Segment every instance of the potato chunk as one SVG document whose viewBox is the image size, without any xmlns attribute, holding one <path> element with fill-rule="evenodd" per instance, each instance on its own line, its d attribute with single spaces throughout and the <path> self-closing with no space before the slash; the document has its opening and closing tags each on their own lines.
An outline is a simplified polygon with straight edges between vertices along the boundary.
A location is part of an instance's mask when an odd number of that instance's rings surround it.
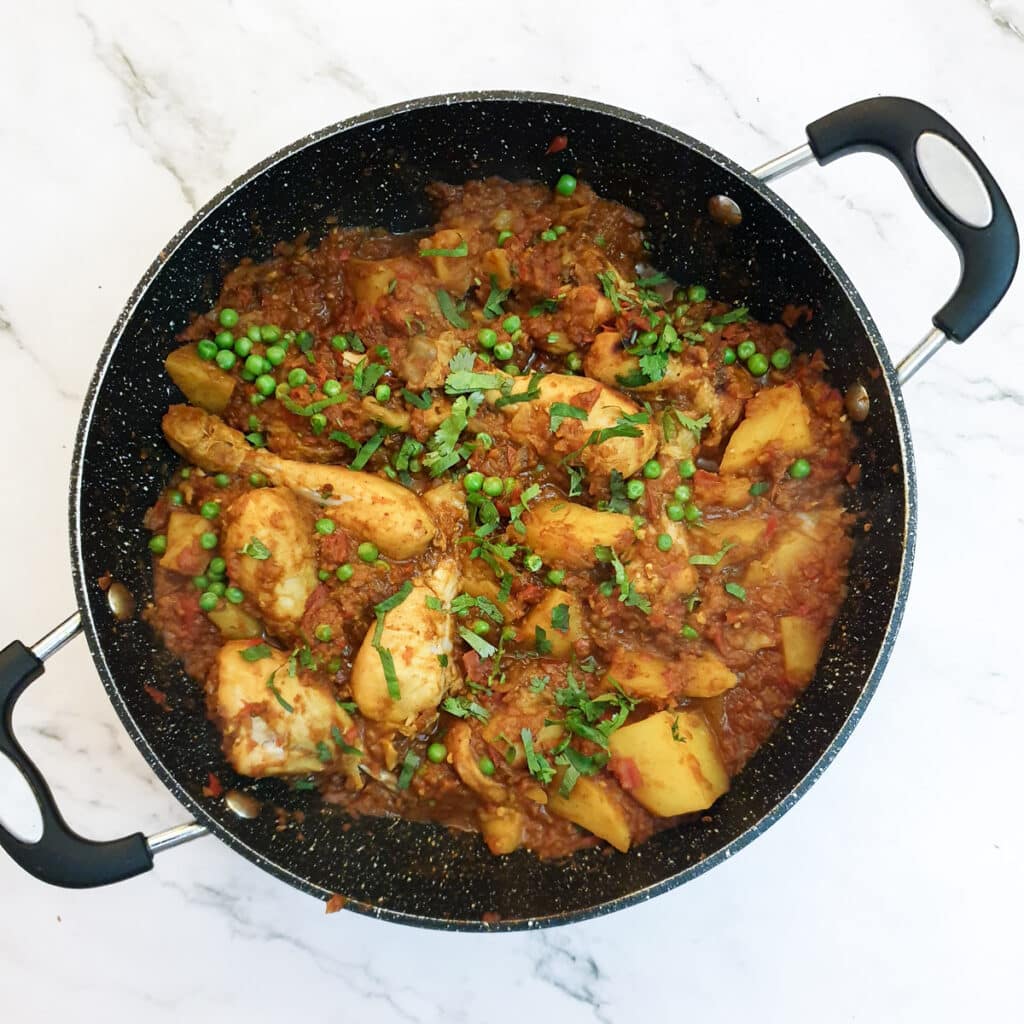
<svg viewBox="0 0 1024 1024">
<path fill-rule="evenodd" d="M 634 415 L 642 411 L 638 405 L 621 393 L 589 378 L 562 374 L 548 374 L 538 383 L 539 395 L 535 400 L 503 405 L 500 410 L 508 417 L 508 430 L 513 439 L 531 445 L 546 461 L 554 461 L 579 450 L 578 461 L 597 479 L 607 479 L 614 468 L 627 478 L 637 471 L 654 453 L 657 443 L 657 430 L 649 423 L 630 424 L 638 436 L 612 437 L 598 444 L 586 444 L 592 433 L 602 429 L 620 426 L 625 415 Z M 556 402 L 586 411 L 586 419 L 565 417 L 553 433 L 551 429 L 551 409 Z M 524 393 L 528 388 L 531 376 L 512 377 L 512 394 Z M 503 396 L 499 389 L 487 392 L 488 402 L 494 402 Z"/>
<path fill-rule="evenodd" d="M 823 633 L 818 624 L 806 618 L 798 616 L 784 616 L 779 620 L 784 662 L 787 678 L 794 683 L 806 684 L 813 678 L 824 641 Z"/>
<path fill-rule="evenodd" d="M 630 794 L 651 813 L 664 818 L 709 808 L 729 787 L 729 778 L 721 759 L 714 737 L 702 713 L 691 710 L 659 712 L 639 722 L 624 726 L 610 736 L 610 748 L 614 758 L 631 760 L 639 773 L 641 785 L 631 789 Z"/>
<path fill-rule="evenodd" d="M 336 702 L 328 689 L 306 684 L 297 676 L 289 676 L 287 669 L 288 653 L 274 650 L 269 656 L 248 662 L 241 654 L 254 645 L 250 640 L 227 642 L 217 655 L 216 668 L 217 685 L 214 711 L 221 724 L 225 754 L 234 768 L 241 774 L 255 777 L 293 773 L 317 772 L 335 766 L 333 760 L 321 761 L 320 752 L 326 748 L 338 762 L 343 756 L 334 743 L 331 727 L 336 727 L 342 736 L 351 735 L 353 724 L 351 718 Z M 318 752 L 318 742 L 326 745 Z"/>
<path fill-rule="evenodd" d="M 552 785 L 548 793 L 547 808 L 553 813 L 571 821 L 609 843 L 620 852 L 627 852 L 631 843 L 631 836 L 625 811 L 606 782 L 594 778 L 580 777 L 567 797 L 559 795 L 558 782 Z"/>
<path fill-rule="evenodd" d="M 212 413 L 221 413 L 228 405 L 235 387 L 235 378 L 211 362 L 200 359 L 195 344 L 188 344 L 170 352 L 165 361 L 165 367 L 170 377 L 190 402 Z"/>
<path fill-rule="evenodd" d="M 804 454 L 811 448 L 810 415 L 796 383 L 789 383 L 781 386 L 764 389 L 747 402 L 743 421 L 737 427 L 730 438 L 720 465 L 721 474 L 743 473 L 755 467 L 764 453 L 771 453 L 795 456 Z"/>
<path fill-rule="evenodd" d="M 210 522 L 201 516 L 184 512 L 171 512 L 166 533 L 167 547 L 160 559 L 161 567 L 186 575 L 194 576 L 202 573 L 209 561 L 210 553 L 202 549 L 199 542 L 200 537 L 210 530 Z"/>
<path fill-rule="evenodd" d="M 312 513 L 290 490 L 276 487 L 255 489 L 244 494 L 233 502 L 224 513 L 225 527 L 222 546 L 228 563 L 229 576 L 258 606 L 271 632 L 277 636 L 292 637 L 303 615 L 308 598 L 317 585 Z M 251 553 L 254 538 L 270 552 L 266 558 L 254 557 Z"/>
<path fill-rule="evenodd" d="M 522 845 L 526 821 L 525 814 L 506 805 L 496 807 L 481 807 L 477 814 L 482 835 L 491 853 L 495 855 L 512 853 Z"/>
<path fill-rule="evenodd" d="M 380 652 L 374 645 L 375 626 L 370 627 L 354 661 L 351 679 L 352 692 L 359 709 L 367 718 L 392 725 L 407 732 L 414 732 L 420 714 L 435 710 L 458 679 L 453 657 L 454 616 L 447 612 L 447 607 L 458 592 L 460 581 L 457 561 L 453 558 L 444 558 L 429 575 L 413 582 L 412 590 L 403 602 L 386 614 L 378 646 L 391 653 L 397 678 L 398 697 L 393 697 L 389 689 Z M 428 597 L 440 600 L 445 607 L 441 610 L 431 609 L 426 602 Z M 445 666 L 438 659 L 445 656 Z"/>
<path fill-rule="evenodd" d="M 436 527 L 419 498 L 402 486 L 369 473 L 358 472 L 337 466 L 312 464 L 284 459 L 264 449 L 252 448 L 241 433 L 228 426 L 220 419 L 192 406 L 171 406 L 163 419 L 163 432 L 173 449 L 208 472 L 262 472 L 276 485 L 298 491 L 326 508 L 329 516 L 356 535 L 374 542 L 385 555 L 399 559 L 410 558 L 425 551 L 436 534 Z"/>
<path fill-rule="evenodd" d="M 583 610 L 577 596 L 560 589 L 551 589 L 545 596 L 522 620 L 519 626 L 517 635 L 519 642 L 532 646 L 535 640 L 537 627 L 543 629 L 551 646 L 551 655 L 556 658 L 568 658 L 572 652 L 574 643 L 582 637 Z M 552 616 L 561 605 L 566 607 L 567 628 L 562 630 L 553 625 Z"/>
<path fill-rule="evenodd" d="M 612 654 L 606 678 L 610 686 L 614 679 L 630 695 L 650 699 L 668 699 L 681 696 L 703 698 L 716 696 L 734 687 L 738 681 L 736 675 L 711 651 L 700 655 L 685 655 L 678 659 L 670 661 L 649 652 L 629 650 L 618 646 Z"/>
<path fill-rule="evenodd" d="M 593 549 L 598 546 L 609 546 L 622 555 L 631 548 L 635 540 L 631 516 L 617 513 L 599 511 L 568 501 L 552 500 L 539 503 L 531 508 L 522 518 L 527 530 L 526 543 L 549 564 L 569 568 L 588 568 L 598 563 Z"/>
</svg>

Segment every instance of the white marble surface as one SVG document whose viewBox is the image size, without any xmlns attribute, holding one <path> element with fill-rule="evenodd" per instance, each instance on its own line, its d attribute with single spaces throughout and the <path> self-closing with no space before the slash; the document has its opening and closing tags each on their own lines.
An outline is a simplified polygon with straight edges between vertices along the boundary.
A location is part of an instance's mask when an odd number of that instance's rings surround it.
<svg viewBox="0 0 1024 1024">
<path fill-rule="evenodd" d="M 594 922 L 534 935 L 472 936 L 430 934 L 342 914 L 325 917 L 319 904 L 274 881 L 211 839 L 162 856 L 154 873 L 106 891 L 66 892 L 36 884 L 0 855 L 0 982 L 6 1020 L 268 1020 L 290 1011 L 316 1020 L 509 1022 L 542 1016 L 567 1024 L 676 1018 L 775 1022 L 1012 1020 L 1024 1016 L 1018 973 L 1024 897 L 1024 827 L 1019 785 L 1024 711 L 1018 657 L 1024 451 L 1024 286 L 1019 286 L 968 347 L 945 353 L 915 380 L 907 395 L 918 453 L 920 530 L 916 576 L 901 638 L 878 696 L 837 762 L 793 812 L 731 862 L 657 901 Z M 301 134 L 376 105 L 445 90 L 517 86 L 587 96 L 650 113 L 753 165 L 801 141 L 801 125 L 836 106 L 877 92 L 916 96 L 946 114 L 983 153 L 1023 217 L 1024 4 L 1017 0 L 862 0 L 857 4 L 648 0 L 644 5 L 523 3 L 511 5 L 201 2 L 157 5 L 53 1 L 6 7 L 0 38 L 0 333 L 6 399 L 2 404 L 2 634 L 32 641 L 73 608 L 65 526 L 68 470 L 79 407 L 97 354 L 121 305 L 152 256 L 197 206 L 247 166 Z M 798 174 L 778 186 L 845 263 L 897 354 L 916 340 L 955 279 L 956 260 L 886 163 L 866 156 Z M 173 825 L 183 814 L 124 736 L 79 640 L 21 702 L 17 723 L 74 825 L 97 838 Z M 7 772 L 0 775 L 0 814 L 23 821 L 29 803 Z"/>
</svg>

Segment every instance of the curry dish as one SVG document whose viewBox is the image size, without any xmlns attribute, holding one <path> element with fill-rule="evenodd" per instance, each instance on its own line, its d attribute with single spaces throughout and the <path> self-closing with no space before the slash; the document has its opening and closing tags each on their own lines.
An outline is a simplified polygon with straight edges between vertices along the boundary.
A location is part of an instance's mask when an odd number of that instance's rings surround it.
<svg viewBox="0 0 1024 1024">
<path fill-rule="evenodd" d="M 564 175 L 554 187 L 493 179 L 430 187 L 439 221 L 430 235 L 331 226 L 321 243 L 282 243 L 266 263 L 243 262 L 227 276 L 215 308 L 194 318 L 165 365 L 187 402 L 167 409 L 163 432 L 184 463 L 148 514 L 155 592 L 146 617 L 200 687 L 230 766 L 245 777 L 277 776 L 355 814 L 394 815 L 478 830 L 495 855 L 523 847 L 550 858 L 605 841 L 620 852 L 712 806 L 810 681 L 845 589 L 852 517 L 843 506 L 857 475 L 843 396 L 826 382 L 821 354 L 795 353 L 783 324 L 760 324 L 694 282 L 675 283 L 654 268 L 641 216 Z"/>
</svg>

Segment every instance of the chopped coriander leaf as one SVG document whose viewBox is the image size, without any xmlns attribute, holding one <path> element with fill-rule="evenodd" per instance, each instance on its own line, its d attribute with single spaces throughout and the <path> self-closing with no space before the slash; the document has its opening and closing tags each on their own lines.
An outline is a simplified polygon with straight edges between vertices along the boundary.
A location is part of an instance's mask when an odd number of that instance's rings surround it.
<svg viewBox="0 0 1024 1024">
<path fill-rule="evenodd" d="M 363 756 L 363 752 L 357 748 L 348 744 L 345 740 L 338 726 L 334 724 L 331 729 L 331 736 L 336 746 L 346 755 Z"/>
<path fill-rule="evenodd" d="M 700 441 L 702 431 L 711 423 L 711 416 L 707 414 L 695 420 L 676 410 L 672 411 L 682 427 L 692 433 L 696 441 Z"/>
<path fill-rule="evenodd" d="M 555 606 L 552 610 L 551 615 L 551 625 L 553 629 L 563 633 L 567 632 L 569 627 L 569 609 L 568 605 L 563 603 Z"/>
<path fill-rule="evenodd" d="M 687 742 L 687 738 L 679 732 L 679 718 L 677 715 L 673 720 L 671 731 L 672 737 L 674 741 L 683 743 Z"/>
<path fill-rule="evenodd" d="M 749 489 L 749 494 L 756 497 L 765 494 L 771 487 L 770 483 L 766 481 L 760 481 L 753 484 Z"/>
<path fill-rule="evenodd" d="M 625 297 L 621 295 L 616 286 L 616 280 L 617 276 L 613 270 L 596 274 L 604 293 L 611 303 L 616 314 L 621 314 L 622 310 L 622 302 Z"/>
<path fill-rule="evenodd" d="M 316 745 L 316 750 L 318 758 L 321 763 L 328 763 L 333 760 L 333 755 L 327 744 L 323 741 L 318 741 Z"/>
<path fill-rule="evenodd" d="M 293 789 L 300 791 L 312 791 L 316 789 L 316 782 L 311 779 L 298 779 L 293 784 Z"/>
<path fill-rule="evenodd" d="M 353 470 L 362 470 L 367 464 L 372 456 L 381 445 L 387 433 L 386 428 L 382 427 L 366 442 L 362 445 L 350 465 Z"/>
<path fill-rule="evenodd" d="M 465 627 L 460 625 L 457 630 L 460 636 L 483 660 L 491 657 L 497 653 L 497 648 L 488 641 Z"/>
<path fill-rule="evenodd" d="M 333 430 L 328 435 L 328 439 L 342 444 L 354 451 L 358 451 L 361 445 L 345 431 Z"/>
<path fill-rule="evenodd" d="M 455 327 L 461 329 L 466 329 L 469 325 L 467 320 L 462 316 L 457 308 L 454 300 L 450 294 L 444 289 L 437 289 L 436 296 L 441 312 L 445 319 Z"/>
<path fill-rule="evenodd" d="M 547 632 L 543 627 L 535 626 L 535 649 L 538 654 L 543 656 L 551 653 L 553 648 L 552 642 L 547 639 Z"/>
<path fill-rule="evenodd" d="M 425 392 L 422 394 L 418 395 L 406 388 L 402 388 L 400 393 L 407 402 L 417 408 L 424 410 L 429 409 L 432 403 L 432 399 L 429 393 Z"/>
<path fill-rule="evenodd" d="M 588 417 L 588 411 L 564 402 L 553 402 L 549 408 L 550 424 L 549 429 L 551 433 L 555 433 L 566 419 L 585 421 Z"/>
<path fill-rule="evenodd" d="M 468 245 L 465 239 L 462 239 L 457 247 L 448 249 L 440 248 L 418 250 L 420 257 L 446 257 L 453 258 L 464 257 L 468 255 Z"/>
<path fill-rule="evenodd" d="M 733 582 L 729 582 L 724 585 L 724 589 L 727 593 L 741 601 L 746 601 L 746 592 L 745 588 L 738 584 Z"/>
<path fill-rule="evenodd" d="M 699 638 L 699 633 L 695 628 L 687 624 L 681 627 L 680 633 L 683 638 L 691 641 Z"/>
<path fill-rule="evenodd" d="M 534 693 L 538 693 L 543 692 L 550 681 L 550 676 L 546 675 L 542 676 L 535 676 L 530 679 L 529 684 L 529 689 Z"/>
<path fill-rule="evenodd" d="M 512 394 L 513 381 L 505 380 L 501 385 L 502 396 L 495 401 L 495 407 L 500 408 L 510 405 L 535 400 L 540 395 L 539 384 L 544 375 L 539 373 L 533 373 L 530 378 L 525 391 Z"/>
<path fill-rule="evenodd" d="M 292 705 L 283 697 L 277 688 L 274 681 L 275 676 L 278 669 L 276 669 L 267 677 L 266 685 L 282 708 L 288 713 L 293 713 L 294 709 Z"/>
<path fill-rule="evenodd" d="M 261 643 L 247 648 L 239 652 L 241 656 L 246 662 L 254 662 L 270 656 L 272 652 L 271 647 L 265 643 Z"/>
<path fill-rule="evenodd" d="M 490 275 L 490 291 L 483 308 L 483 313 L 485 318 L 490 320 L 505 315 L 502 305 L 509 295 L 512 289 L 498 289 L 496 275 Z"/>
<path fill-rule="evenodd" d="M 382 616 L 393 610 L 403 603 L 407 597 L 411 594 L 413 587 L 411 582 L 407 580 L 402 584 L 401 588 L 388 598 L 382 601 L 374 606 L 375 615 Z"/>
<path fill-rule="evenodd" d="M 239 552 L 258 561 L 264 561 L 270 558 L 272 553 L 270 549 L 257 537 L 252 537 L 247 545 Z"/>
<path fill-rule="evenodd" d="M 580 467 L 569 466 L 565 467 L 569 476 L 569 486 L 568 495 L 570 498 L 582 495 L 582 484 L 585 473 L 584 469 Z"/>
<path fill-rule="evenodd" d="M 452 395 L 498 389 L 503 382 L 503 378 L 497 374 L 468 371 L 456 371 L 447 375 L 444 386 L 446 394 Z"/>
<path fill-rule="evenodd" d="M 403 761 L 402 766 L 396 785 L 399 790 L 404 790 L 408 788 L 416 771 L 421 763 L 421 758 L 410 749 L 406 753 Z"/>
<path fill-rule="evenodd" d="M 489 712 L 479 704 L 464 697 L 447 697 L 441 704 L 442 709 L 457 718 L 474 717 L 485 724 L 490 718 Z"/>
<path fill-rule="evenodd" d="M 531 729 L 524 727 L 521 731 L 521 737 L 525 751 L 528 769 L 532 775 L 545 785 L 551 782 L 555 775 L 555 771 L 545 757 L 535 750 Z"/>
<path fill-rule="evenodd" d="M 699 565 L 715 566 L 719 564 L 729 550 L 736 545 L 735 543 L 726 541 L 723 545 L 715 554 L 698 554 L 690 556 L 689 560 L 690 564 Z"/>
<path fill-rule="evenodd" d="M 724 314 L 717 316 L 711 317 L 708 322 L 716 326 L 722 326 L 733 323 L 744 322 L 749 319 L 749 311 L 747 307 L 739 307 Z"/>
</svg>

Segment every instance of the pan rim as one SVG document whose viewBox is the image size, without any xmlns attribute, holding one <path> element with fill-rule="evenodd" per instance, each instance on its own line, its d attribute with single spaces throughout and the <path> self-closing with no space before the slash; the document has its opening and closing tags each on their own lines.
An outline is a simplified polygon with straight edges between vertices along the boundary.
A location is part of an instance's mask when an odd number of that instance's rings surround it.
<svg viewBox="0 0 1024 1024">
<path fill-rule="evenodd" d="M 345 909 L 383 920 L 437 930 L 484 933 L 532 930 L 588 920 L 649 900 L 700 875 L 735 855 L 780 819 L 817 781 L 848 740 L 880 683 L 901 624 L 913 569 L 917 522 L 917 487 L 909 420 L 897 375 L 877 327 L 861 296 L 835 256 L 808 225 L 780 196 L 738 164 L 703 142 L 657 120 L 612 105 L 568 95 L 512 90 L 482 90 L 436 95 L 399 102 L 348 118 L 298 138 L 246 170 L 201 207 L 160 250 L 124 305 L 102 349 L 84 399 L 73 452 L 69 501 L 69 536 L 74 587 L 90 652 L 107 695 L 130 738 L 163 784 L 193 817 L 224 843 L 269 874 L 321 900 L 334 894 L 274 862 L 247 844 L 213 817 L 167 768 L 134 720 L 107 659 L 87 595 L 80 529 L 83 466 L 86 443 L 109 365 L 126 327 L 156 278 L 190 234 L 228 199 L 269 169 L 330 137 L 398 115 L 441 106 L 495 102 L 533 103 L 612 116 L 635 128 L 654 131 L 712 161 L 756 193 L 791 224 L 822 261 L 854 309 L 879 362 L 896 417 L 903 470 L 904 505 L 903 550 L 893 604 L 877 657 L 849 714 L 814 765 L 774 807 L 717 852 L 655 884 L 584 909 L 487 923 L 476 919 L 446 919 L 413 914 L 349 899 Z"/>
</svg>

